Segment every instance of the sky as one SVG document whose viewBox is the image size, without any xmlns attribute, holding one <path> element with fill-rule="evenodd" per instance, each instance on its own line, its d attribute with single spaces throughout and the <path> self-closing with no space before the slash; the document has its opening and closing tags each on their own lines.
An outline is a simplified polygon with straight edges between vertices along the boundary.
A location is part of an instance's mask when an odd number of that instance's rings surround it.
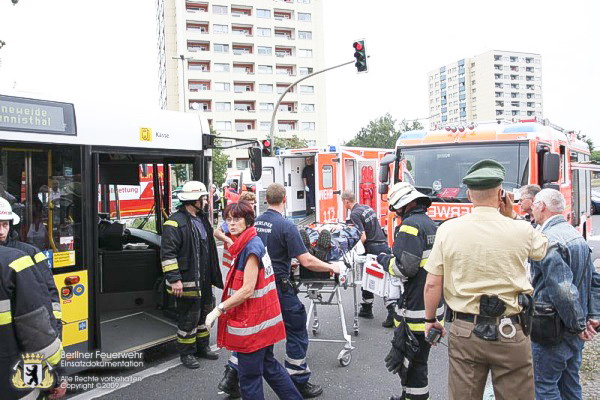
<svg viewBox="0 0 600 400">
<path fill-rule="evenodd" d="M 572 0 L 568 2 L 553 0 L 507 0 L 496 2 L 477 0 L 442 1 L 375 0 L 363 1 L 323 0 L 325 38 L 313 37 L 325 43 L 325 65 L 330 66 L 353 60 L 353 39 L 364 38 L 369 55 L 369 73 L 357 74 L 352 65 L 326 72 L 328 134 L 330 138 L 350 139 L 368 122 L 389 112 L 397 120 L 428 117 L 428 96 L 427 73 L 443 65 L 492 50 L 508 50 L 542 54 L 544 115 L 554 124 L 586 134 L 600 147 L 600 132 L 597 115 L 600 111 L 600 55 L 598 51 L 600 3 L 594 0 Z M 8 0 L 0 0 L 0 39 L 7 43 L 0 51 L 0 91 L 5 88 L 42 93 L 61 91 L 66 94 L 106 101 L 116 98 L 125 103 L 133 102 L 142 107 L 155 107 L 157 102 L 156 0 L 105 0 L 98 2 L 79 0 L 22 0 L 15 6 Z"/>
</svg>

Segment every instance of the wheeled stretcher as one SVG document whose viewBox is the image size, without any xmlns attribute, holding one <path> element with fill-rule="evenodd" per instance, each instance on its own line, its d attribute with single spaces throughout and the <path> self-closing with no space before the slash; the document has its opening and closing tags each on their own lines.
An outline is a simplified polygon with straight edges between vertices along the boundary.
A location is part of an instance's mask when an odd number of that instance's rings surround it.
<svg viewBox="0 0 600 400">
<path fill-rule="evenodd" d="M 323 277 L 323 274 L 299 274 L 299 284 L 298 289 L 300 293 L 305 293 L 310 301 L 307 317 L 307 330 L 311 329 L 313 337 L 318 334 L 320 325 L 318 311 L 318 305 L 337 305 L 339 314 L 342 332 L 342 339 L 313 338 L 308 339 L 312 342 L 341 343 L 345 345 L 336 358 L 342 367 L 348 366 L 352 359 L 352 352 L 355 348 L 353 345 L 351 336 L 348 332 L 342 298 L 342 289 L 351 289 L 353 297 L 353 335 L 359 335 L 359 329 L 357 287 L 361 282 L 361 275 L 365 258 L 363 244 L 359 241 L 352 249 L 343 252 L 340 260 L 328 262 L 336 262 L 340 267 L 340 275 L 333 277 Z"/>
</svg>

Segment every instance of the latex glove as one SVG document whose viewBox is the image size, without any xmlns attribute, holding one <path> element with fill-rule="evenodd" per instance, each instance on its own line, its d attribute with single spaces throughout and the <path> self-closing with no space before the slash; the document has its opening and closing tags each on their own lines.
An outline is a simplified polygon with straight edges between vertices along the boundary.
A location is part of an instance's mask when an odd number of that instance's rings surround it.
<svg viewBox="0 0 600 400">
<path fill-rule="evenodd" d="M 205 320 L 205 324 L 208 330 L 210 330 L 214 324 L 215 322 L 222 313 L 216 306 L 207 316 Z"/>
<path fill-rule="evenodd" d="M 307 192 L 311 191 L 310 190 L 308 186 L 305 186 L 305 191 Z"/>
</svg>

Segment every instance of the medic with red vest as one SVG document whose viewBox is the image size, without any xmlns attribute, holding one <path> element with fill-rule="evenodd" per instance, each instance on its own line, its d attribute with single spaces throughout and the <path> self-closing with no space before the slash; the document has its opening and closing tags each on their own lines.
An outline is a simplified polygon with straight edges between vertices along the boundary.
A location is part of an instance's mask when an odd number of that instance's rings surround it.
<svg viewBox="0 0 600 400">
<path fill-rule="evenodd" d="M 219 319 L 217 342 L 218 346 L 237 352 L 239 385 L 242 399 L 264 399 L 262 379 L 264 378 L 280 399 L 303 399 L 283 366 L 274 358 L 273 345 L 286 337 L 285 329 L 272 265 L 268 254 L 254 227 L 254 211 L 248 202 L 243 201 L 238 203 L 228 205 L 223 214 L 234 242 L 229 248 L 233 261 L 226 280 L 221 303 L 207 316 L 205 323 L 209 329 L 217 318 Z"/>
</svg>

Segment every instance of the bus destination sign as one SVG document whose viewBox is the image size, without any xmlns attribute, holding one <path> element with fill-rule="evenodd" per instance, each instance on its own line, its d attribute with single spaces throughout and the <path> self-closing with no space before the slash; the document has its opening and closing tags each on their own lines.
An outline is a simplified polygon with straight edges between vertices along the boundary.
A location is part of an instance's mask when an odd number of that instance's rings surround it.
<svg viewBox="0 0 600 400">
<path fill-rule="evenodd" d="M 22 132 L 50 134 L 76 135 L 76 130 L 74 108 L 72 104 L 8 96 L 0 95 L 0 130 Z"/>
</svg>

